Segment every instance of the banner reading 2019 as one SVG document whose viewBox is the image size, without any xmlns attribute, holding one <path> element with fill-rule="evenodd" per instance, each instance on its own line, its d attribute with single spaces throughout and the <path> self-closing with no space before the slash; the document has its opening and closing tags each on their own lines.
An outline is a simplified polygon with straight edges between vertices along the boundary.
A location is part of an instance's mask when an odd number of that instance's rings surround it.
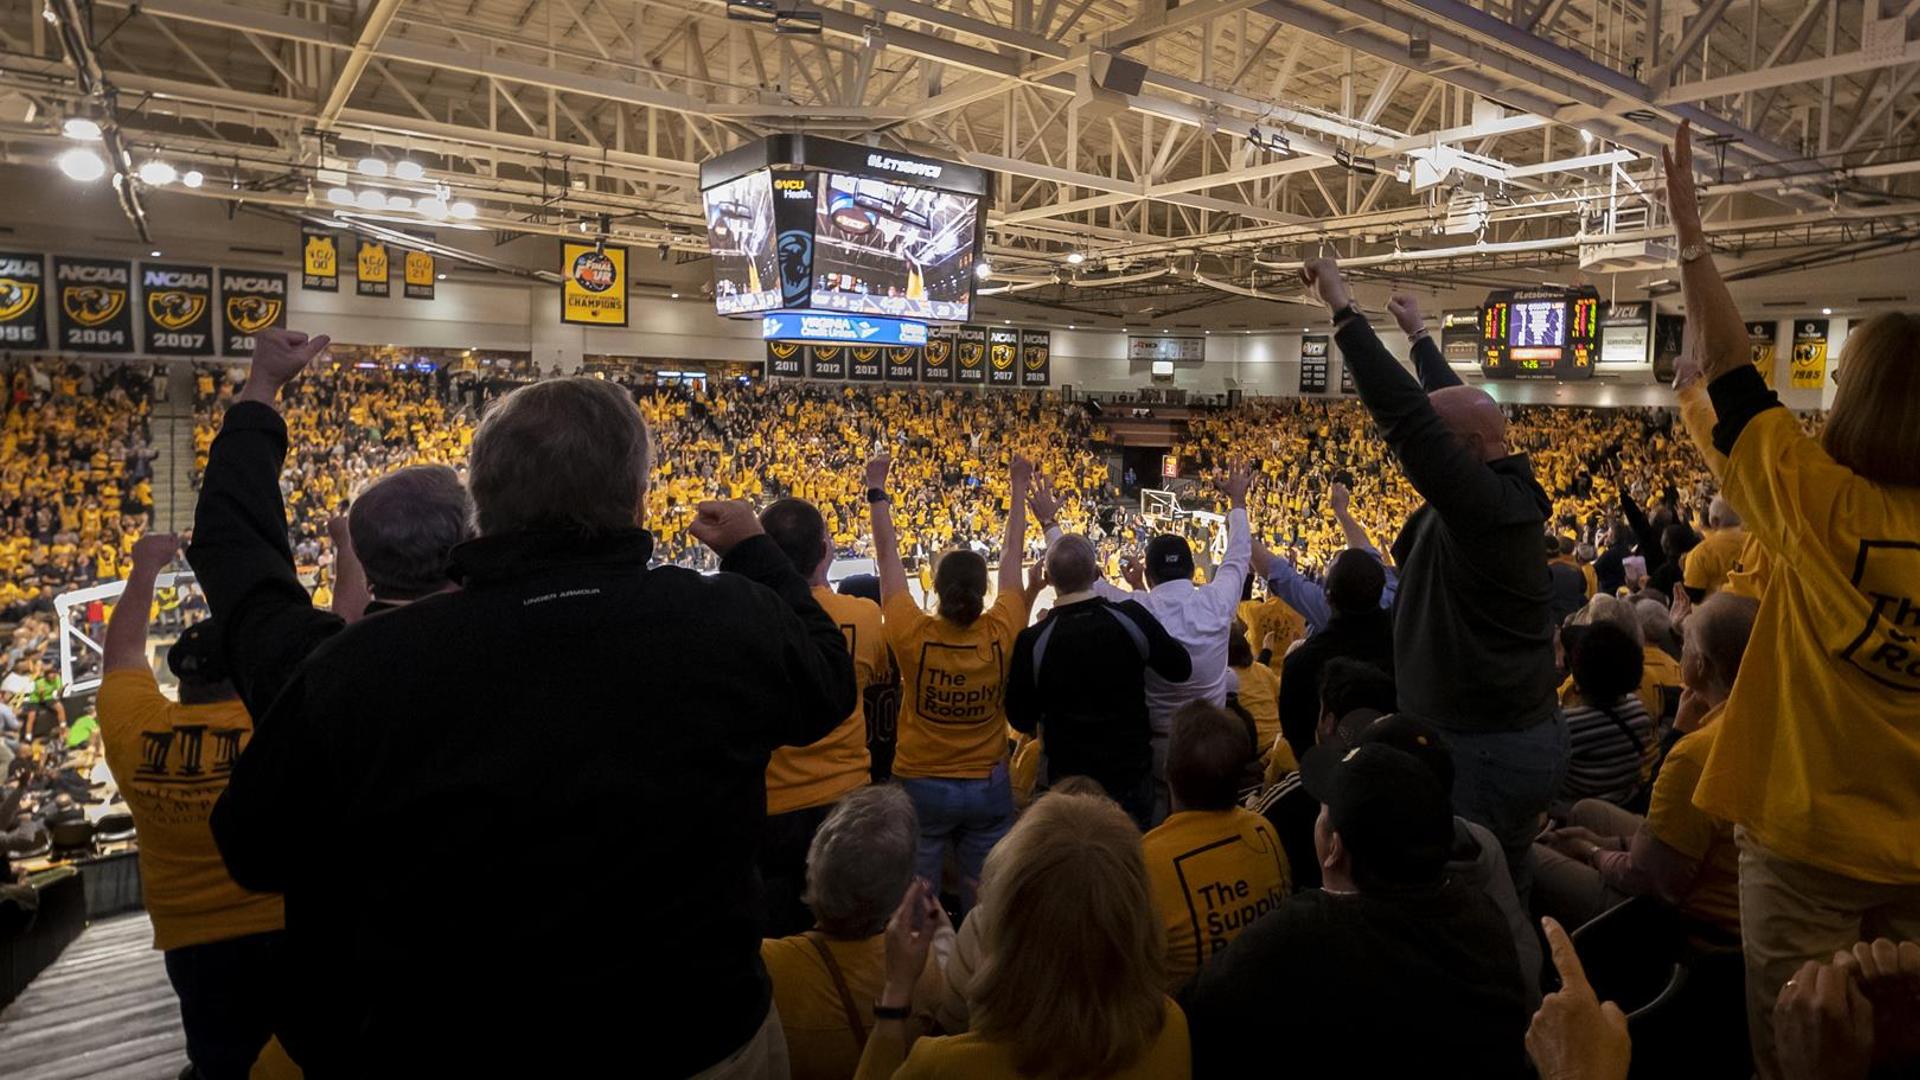
<svg viewBox="0 0 1920 1080">
<path fill-rule="evenodd" d="M 562 243 L 562 323 L 622 327 L 628 326 L 627 279 L 627 250 L 623 247 L 607 245 L 601 251 L 591 244 Z"/>
</svg>

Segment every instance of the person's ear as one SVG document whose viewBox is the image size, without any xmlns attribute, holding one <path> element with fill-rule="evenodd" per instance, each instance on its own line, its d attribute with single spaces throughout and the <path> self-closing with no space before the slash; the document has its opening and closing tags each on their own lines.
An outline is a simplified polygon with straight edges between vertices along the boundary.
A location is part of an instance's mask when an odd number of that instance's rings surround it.
<svg viewBox="0 0 1920 1080">
<path fill-rule="evenodd" d="M 1327 831 L 1326 853 L 1322 859 L 1321 866 L 1323 871 L 1338 869 L 1345 864 L 1347 857 L 1341 836 L 1337 831 L 1329 827 Z"/>
</svg>

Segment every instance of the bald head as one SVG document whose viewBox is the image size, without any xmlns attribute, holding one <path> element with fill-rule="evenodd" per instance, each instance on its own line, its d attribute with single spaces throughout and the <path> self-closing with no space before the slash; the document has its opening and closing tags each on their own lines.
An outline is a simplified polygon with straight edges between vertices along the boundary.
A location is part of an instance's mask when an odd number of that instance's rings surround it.
<svg viewBox="0 0 1920 1080">
<path fill-rule="evenodd" d="M 1499 407 L 1485 391 L 1464 384 L 1439 389 L 1429 394 L 1429 400 L 1448 428 L 1477 452 L 1483 461 L 1491 461 L 1508 456 L 1505 442 L 1506 420 Z"/>
<path fill-rule="evenodd" d="M 1084 535 L 1068 534 L 1060 537 L 1052 546 L 1048 556 L 1048 574 L 1057 595 L 1077 593 L 1090 589 L 1099 575 L 1098 558 L 1093 544 Z"/>
</svg>

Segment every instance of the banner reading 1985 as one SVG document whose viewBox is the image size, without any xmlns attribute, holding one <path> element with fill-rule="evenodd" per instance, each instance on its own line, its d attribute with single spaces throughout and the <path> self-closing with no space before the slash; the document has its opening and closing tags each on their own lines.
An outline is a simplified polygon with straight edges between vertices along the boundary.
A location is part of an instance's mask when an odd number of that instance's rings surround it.
<svg viewBox="0 0 1920 1080">
<path fill-rule="evenodd" d="M 224 269 L 218 274 L 222 319 L 220 353 L 226 356 L 242 356 L 250 354 L 254 345 L 254 335 L 268 327 L 286 327 L 287 274 Z"/>
<path fill-rule="evenodd" d="M 132 265 L 126 261 L 54 256 L 54 279 L 59 291 L 57 313 L 57 348 L 68 351 L 92 353 L 126 353 L 134 350 L 132 307 Z"/>
<path fill-rule="evenodd" d="M 209 267 L 145 263 L 140 267 L 141 307 L 144 313 L 144 352 L 157 355 L 208 356 L 214 354 L 213 321 L 213 270 Z"/>
<path fill-rule="evenodd" d="M 0 349 L 42 349 L 48 346 L 44 314 L 46 293 L 43 258 L 38 254 L 0 252 Z"/>
</svg>

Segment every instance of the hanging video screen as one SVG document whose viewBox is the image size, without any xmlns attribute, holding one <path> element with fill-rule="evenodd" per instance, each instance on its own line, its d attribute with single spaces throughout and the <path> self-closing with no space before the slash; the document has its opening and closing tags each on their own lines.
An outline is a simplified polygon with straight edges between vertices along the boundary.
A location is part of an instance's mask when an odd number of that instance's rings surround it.
<svg viewBox="0 0 1920 1080">
<path fill-rule="evenodd" d="M 781 289 L 774 242 L 773 192 L 769 173 L 761 169 L 702 192 L 713 268 L 716 311 L 723 316 L 766 311 L 781 307 Z"/>
<path fill-rule="evenodd" d="M 1567 303 L 1563 300 L 1517 302 L 1513 304 L 1509 332 L 1509 345 L 1522 348 L 1559 347 L 1566 345 L 1566 323 Z"/>
<path fill-rule="evenodd" d="M 964 321 L 971 316 L 979 201 L 974 196 L 908 186 L 877 178 L 829 173 L 819 187 L 814 243 L 812 308 L 824 310 L 935 321 Z"/>
</svg>

